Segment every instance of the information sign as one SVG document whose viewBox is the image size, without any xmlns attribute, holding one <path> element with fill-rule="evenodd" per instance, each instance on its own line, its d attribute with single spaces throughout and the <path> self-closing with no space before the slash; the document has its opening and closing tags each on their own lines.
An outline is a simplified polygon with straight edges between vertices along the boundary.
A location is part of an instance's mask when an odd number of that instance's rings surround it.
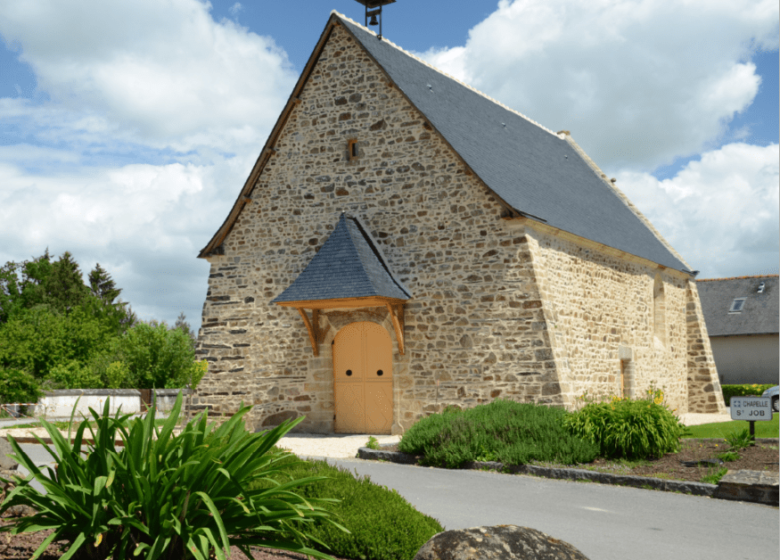
<svg viewBox="0 0 780 560">
<path fill-rule="evenodd" d="M 734 420 L 759 421 L 767 421 L 772 420 L 773 414 L 770 397 L 732 397 L 730 400 L 730 406 L 731 418 Z"/>
</svg>

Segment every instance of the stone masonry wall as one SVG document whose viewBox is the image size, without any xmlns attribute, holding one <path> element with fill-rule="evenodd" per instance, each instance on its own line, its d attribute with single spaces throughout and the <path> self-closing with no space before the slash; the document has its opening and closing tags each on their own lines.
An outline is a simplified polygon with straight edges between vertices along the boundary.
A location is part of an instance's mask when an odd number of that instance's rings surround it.
<svg viewBox="0 0 780 560">
<path fill-rule="evenodd" d="M 714 359 L 698 292 L 695 282 L 689 281 L 686 292 L 687 327 L 688 347 L 687 376 L 689 395 L 689 411 L 699 413 L 712 413 L 725 412 L 726 408 Z"/>
<path fill-rule="evenodd" d="M 526 227 L 526 232 L 531 241 L 532 252 L 559 372 L 565 402 L 571 406 L 586 390 L 590 396 L 603 397 L 612 395 L 642 397 L 653 387 L 664 390 L 667 404 L 681 414 L 688 411 L 687 364 L 688 359 L 686 297 L 689 282 L 675 271 L 659 271 L 659 267 L 614 257 Z M 654 327 L 654 283 L 657 273 L 662 278 L 664 289 L 664 336 L 657 338 Z M 630 357 L 634 379 L 632 395 L 624 395 L 621 383 L 621 358 Z"/>
<path fill-rule="evenodd" d="M 418 417 L 450 405 L 471 406 L 498 398 L 562 404 L 525 237 L 508 230 L 500 218 L 502 207 L 476 177 L 470 174 L 441 138 L 340 26 L 332 33 L 276 145 L 277 152 L 265 168 L 246 206 L 222 245 L 224 254 L 210 256 L 211 270 L 198 351 L 209 363 L 209 371 L 199 387 L 196 405 L 218 415 L 233 412 L 241 400 L 255 404 L 253 419 L 257 428 L 305 413 L 304 430 L 328 432 L 333 430 L 333 390 L 331 341 L 340 327 L 352 320 L 372 320 L 385 326 L 394 342 L 396 432 L 409 427 Z M 326 334 L 317 359 L 313 356 L 306 329 L 296 310 L 269 304 L 270 300 L 290 285 L 330 234 L 343 210 L 360 217 L 379 243 L 393 270 L 415 296 L 405 307 L 405 356 L 398 354 L 397 340 L 384 309 L 332 310 L 320 314 L 320 327 Z M 349 161 L 346 142 L 356 138 L 360 157 Z"/>
</svg>

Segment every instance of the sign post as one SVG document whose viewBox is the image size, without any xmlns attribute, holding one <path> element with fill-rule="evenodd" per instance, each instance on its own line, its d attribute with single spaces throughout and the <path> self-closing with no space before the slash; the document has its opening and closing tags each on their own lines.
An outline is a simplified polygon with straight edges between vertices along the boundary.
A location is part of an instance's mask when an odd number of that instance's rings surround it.
<svg viewBox="0 0 780 560">
<path fill-rule="evenodd" d="M 755 421 L 768 421 L 772 420 L 773 414 L 770 397 L 731 397 L 730 402 L 731 419 L 749 421 L 749 432 L 751 437 L 755 439 Z"/>
</svg>

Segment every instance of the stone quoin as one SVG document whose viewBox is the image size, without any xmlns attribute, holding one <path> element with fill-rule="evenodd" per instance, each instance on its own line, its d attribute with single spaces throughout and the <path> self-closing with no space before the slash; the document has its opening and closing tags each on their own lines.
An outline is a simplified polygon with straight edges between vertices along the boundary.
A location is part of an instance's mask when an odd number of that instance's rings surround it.
<svg viewBox="0 0 780 560">
<path fill-rule="evenodd" d="M 470 407 L 500 398 L 572 408 L 580 394 L 642 397 L 651 386 L 664 389 L 668 404 L 679 412 L 723 412 L 724 405 L 694 278 L 689 266 L 565 132 L 553 132 L 437 70 L 342 15 L 334 12 L 230 213 L 201 254 L 212 265 L 196 353 L 210 364 L 192 404 L 218 418 L 233 413 L 241 402 L 254 405 L 248 420 L 259 430 L 305 414 L 300 430 L 309 432 L 402 433 L 419 418 L 449 406 Z"/>
</svg>

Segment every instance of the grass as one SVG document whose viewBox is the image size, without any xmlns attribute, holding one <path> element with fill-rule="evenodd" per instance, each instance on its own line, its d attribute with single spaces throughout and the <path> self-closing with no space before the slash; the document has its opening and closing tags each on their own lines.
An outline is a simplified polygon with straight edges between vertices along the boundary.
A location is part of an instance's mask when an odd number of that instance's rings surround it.
<svg viewBox="0 0 780 560">
<path fill-rule="evenodd" d="M 321 505 L 332 512 L 336 521 L 349 529 L 350 533 L 346 534 L 327 523 L 316 523 L 307 527 L 306 532 L 330 546 L 323 552 L 346 558 L 382 560 L 412 560 L 419 548 L 434 535 L 444 530 L 436 520 L 419 512 L 395 491 L 371 482 L 369 477 L 355 476 L 347 470 L 334 467 L 323 461 L 303 461 L 293 457 L 285 460 L 299 463 L 286 472 L 294 479 L 312 476 L 326 476 L 327 480 L 319 481 L 295 490 L 303 498 L 337 498 L 340 502 Z"/>
<path fill-rule="evenodd" d="M 711 423 L 688 427 L 688 431 L 684 437 L 689 438 L 709 438 L 724 439 L 729 435 L 749 428 L 749 422 L 745 421 L 728 421 L 730 422 Z M 780 415 L 776 415 L 771 421 L 761 421 L 755 422 L 755 437 L 760 438 L 778 438 L 778 421 Z"/>
</svg>

